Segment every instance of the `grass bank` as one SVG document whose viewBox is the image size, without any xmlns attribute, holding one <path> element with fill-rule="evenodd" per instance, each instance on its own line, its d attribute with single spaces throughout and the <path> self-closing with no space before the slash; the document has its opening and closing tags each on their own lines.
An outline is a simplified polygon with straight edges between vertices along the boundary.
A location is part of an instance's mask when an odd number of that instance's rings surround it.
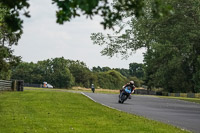
<svg viewBox="0 0 200 133">
<path fill-rule="evenodd" d="M 72 132 L 81 133 L 142 133 L 180 133 L 187 132 L 178 128 L 158 122 L 146 119 L 142 117 L 125 113 L 108 108 L 94 102 L 90 100 L 81 94 L 75 93 L 52 91 L 30 90 L 26 90 L 23 92 L 6 92 L 0 93 L 0 133 L 64 133 L 68 133 Z"/>
</svg>

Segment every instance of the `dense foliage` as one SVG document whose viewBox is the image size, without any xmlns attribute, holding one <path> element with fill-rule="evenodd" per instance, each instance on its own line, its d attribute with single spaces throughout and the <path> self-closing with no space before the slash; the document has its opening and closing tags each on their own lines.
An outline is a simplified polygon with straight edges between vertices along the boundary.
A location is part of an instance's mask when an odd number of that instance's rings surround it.
<svg viewBox="0 0 200 133">
<path fill-rule="evenodd" d="M 10 79 L 11 73 L 11 68 L 16 66 L 20 60 L 20 57 L 16 56 L 13 55 L 13 50 L 11 48 L 12 45 L 16 45 L 17 44 L 19 39 L 21 35 L 21 32 L 12 32 L 9 27 L 7 23 L 6 22 L 6 16 L 9 14 L 8 9 L 1 5 L 1 2 L 0 5 L 0 79 Z"/>
<path fill-rule="evenodd" d="M 125 24 L 129 27 L 125 30 L 124 34 L 113 36 L 110 35 L 106 36 L 101 33 L 96 33 L 92 34 L 91 38 L 94 42 L 94 44 L 102 45 L 106 45 L 105 49 L 102 52 L 103 55 L 113 56 L 113 55 L 118 53 L 125 57 L 134 51 L 141 48 L 146 48 L 146 52 L 144 56 L 145 82 L 150 90 L 153 87 L 162 87 L 165 91 L 172 92 L 200 92 L 200 61 L 200 47 L 199 42 L 200 32 L 200 28 L 199 24 L 200 20 L 200 9 L 199 11 L 200 1 L 198 0 L 166 0 L 165 3 L 172 5 L 174 14 L 161 18 L 154 19 L 153 14 L 154 9 L 151 7 L 152 1 L 146 1 L 144 10 L 145 14 L 139 18 L 128 16 L 123 17 L 129 20 Z M 121 28 L 125 28 L 124 27 L 120 25 Z"/>
<path fill-rule="evenodd" d="M 11 69 L 16 66 L 17 66 L 20 61 L 21 58 L 13 55 L 12 52 L 13 52 L 10 48 L 3 46 L 0 45 L 0 54 L 1 52 L 0 57 L 0 79 L 4 79 L 5 80 L 10 79 L 11 75 Z"/>
<path fill-rule="evenodd" d="M 107 88 L 108 85 L 110 89 L 118 89 L 122 87 L 126 82 L 124 81 L 127 79 L 118 72 L 114 70 L 110 70 L 106 72 L 103 72 L 97 73 L 98 85 L 102 88 Z"/>
<path fill-rule="evenodd" d="M 138 17 L 142 15 L 143 15 L 144 0 L 134 0 L 130 1 L 122 0 L 114 0 L 112 4 L 107 0 L 52 0 L 52 3 L 57 5 L 58 6 L 58 10 L 56 13 L 57 19 L 57 23 L 62 24 L 66 21 L 70 21 L 71 19 L 75 17 L 79 17 L 81 15 L 86 15 L 86 16 L 91 18 L 97 15 L 101 16 L 104 20 L 100 23 L 105 27 L 103 28 L 113 28 L 113 25 L 117 22 L 115 21 L 120 21 L 122 20 L 123 12 L 126 11 L 130 13 L 128 14 Z M 6 21 L 5 21 L 9 27 L 13 32 L 19 31 L 21 32 L 23 27 L 23 25 L 22 27 L 23 21 L 20 17 L 21 13 L 22 14 L 27 17 L 30 17 L 28 9 L 30 5 L 28 0 L 0 0 L 0 4 L 8 9 L 8 13 L 6 16 Z M 170 6 L 166 6 L 162 1 L 163 0 L 153 0 L 153 2 L 152 6 L 154 9 L 154 15 L 157 16 L 162 16 L 169 13 L 171 9 Z"/>
<path fill-rule="evenodd" d="M 24 80 L 25 83 L 28 83 L 41 84 L 45 81 L 49 82 L 50 83 L 59 88 L 67 88 L 72 86 L 73 84 L 74 86 L 74 78 L 71 73 L 68 67 L 67 66 L 67 60 L 66 60 L 63 58 L 53 58 L 55 59 L 40 61 L 35 64 L 36 63 L 29 63 L 23 62 L 14 69 L 13 70 L 12 77 L 13 79 L 17 79 Z"/>
<path fill-rule="evenodd" d="M 112 69 L 108 67 L 97 67 L 101 70 L 106 70 L 104 71 L 98 71 L 90 70 L 86 65 L 84 62 L 70 60 L 64 59 L 62 56 L 61 58 L 57 58 L 45 60 L 43 61 L 39 61 L 36 63 L 32 63 L 22 62 L 16 67 L 12 69 L 12 79 L 15 79 L 24 80 L 25 83 L 34 84 L 41 84 L 45 81 L 52 84 L 54 87 L 61 88 L 69 88 L 73 86 L 82 86 L 87 88 L 91 88 L 91 84 L 95 84 L 95 88 L 96 87 L 111 89 L 119 89 L 130 80 L 134 80 L 135 81 L 137 86 L 141 86 L 142 81 L 135 77 L 127 77 L 123 76 L 120 72 L 120 70 L 124 70 L 118 68 L 116 72 L 116 69 Z M 96 68 L 96 67 L 93 67 L 93 69 Z M 103 68 L 108 68 L 106 69 Z"/>
<path fill-rule="evenodd" d="M 139 33 L 140 37 L 146 36 L 142 30 L 147 30 L 149 36 L 145 38 L 147 48 L 147 52 L 144 57 L 145 57 L 146 73 L 146 81 L 149 86 L 153 86 L 162 87 L 167 91 L 172 92 L 199 92 L 200 90 L 199 74 L 200 68 L 199 64 L 200 50 L 199 40 L 200 34 L 200 29 L 199 25 L 200 19 L 200 12 L 199 8 L 200 2 L 197 0 L 180 0 L 172 1 L 168 0 L 169 4 L 173 5 L 174 11 L 174 15 L 169 16 L 163 19 L 153 19 L 150 15 L 142 18 L 139 21 L 143 23 L 134 23 L 136 27 L 140 28 Z"/>
<path fill-rule="evenodd" d="M 23 15 L 27 16 L 25 17 L 30 17 L 29 14 L 29 12 L 25 10 L 29 7 L 28 1 L 27 3 L 28 0 L 0 0 L 0 10 L 4 9 L 8 10 L 7 11 L 5 15 L 5 19 L 4 21 L 10 31 L 10 32 L 15 33 L 16 33 L 16 32 L 21 34 L 23 30 L 21 29 L 23 28 L 22 23 L 23 25 L 23 20 L 21 20 L 20 15 L 22 12 L 19 11 L 23 10 Z M 0 14 L 2 14 L 1 12 Z"/>
</svg>

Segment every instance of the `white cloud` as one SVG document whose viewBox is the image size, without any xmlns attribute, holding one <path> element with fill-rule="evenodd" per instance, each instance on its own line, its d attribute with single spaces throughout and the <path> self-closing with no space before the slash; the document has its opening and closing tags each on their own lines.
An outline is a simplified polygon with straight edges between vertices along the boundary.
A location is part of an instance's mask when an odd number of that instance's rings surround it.
<svg viewBox="0 0 200 133">
<path fill-rule="evenodd" d="M 58 57 L 64 57 L 67 59 L 79 60 L 85 62 L 90 68 L 94 66 L 108 66 L 112 68 L 128 68 L 129 63 L 136 62 L 141 63 L 143 59 L 142 53 L 145 50 L 140 50 L 135 54 L 127 60 L 121 60 L 121 58 L 117 58 L 115 57 L 111 58 L 103 56 L 101 56 L 100 52 L 102 49 L 102 47 L 92 44 L 90 37 L 91 33 L 100 32 L 106 32 L 110 33 L 113 31 L 104 31 L 102 25 L 100 25 L 100 18 L 96 17 L 92 20 L 82 17 L 73 19 L 71 22 L 67 22 L 63 25 L 56 24 L 55 9 L 56 11 L 55 5 L 51 5 L 51 1 L 47 0 L 30 0 L 30 6 L 31 18 L 25 19 L 24 24 L 24 32 L 18 46 L 14 47 L 16 55 L 22 56 L 22 60 L 29 62 L 33 61 L 34 62 L 41 60 Z"/>
</svg>

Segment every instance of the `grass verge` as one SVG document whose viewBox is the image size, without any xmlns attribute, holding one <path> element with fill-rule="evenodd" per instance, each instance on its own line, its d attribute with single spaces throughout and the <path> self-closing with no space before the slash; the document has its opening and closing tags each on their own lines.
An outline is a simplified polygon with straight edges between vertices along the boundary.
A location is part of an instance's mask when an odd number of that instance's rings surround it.
<svg viewBox="0 0 200 133">
<path fill-rule="evenodd" d="M 23 92 L 6 92 L 0 93 L 0 132 L 3 133 L 46 133 L 68 133 L 72 132 L 81 133 L 140 133 L 178 133 L 187 132 L 173 126 L 150 120 L 144 118 L 139 116 L 129 114 L 108 108 L 94 102 L 82 95 L 77 93 L 62 92 L 52 91 L 30 90 L 26 90 Z"/>
<path fill-rule="evenodd" d="M 72 87 L 71 89 L 67 89 L 53 88 L 54 89 L 50 88 L 41 88 L 29 87 L 25 87 L 25 90 L 48 90 L 63 91 L 70 91 L 85 92 L 92 92 L 91 89 L 91 88 L 76 87 Z M 119 94 L 119 90 L 104 89 L 95 89 L 95 93 L 99 93 L 114 94 Z"/>
<path fill-rule="evenodd" d="M 158 96 L 156 97 L 164 98 L 168 98 L 182 100 L 192 102 L 200 104 L 200 99 L 198 98 L 190 98 L 182 97 L 178 97 L 164 96 Z"/>
</svg>

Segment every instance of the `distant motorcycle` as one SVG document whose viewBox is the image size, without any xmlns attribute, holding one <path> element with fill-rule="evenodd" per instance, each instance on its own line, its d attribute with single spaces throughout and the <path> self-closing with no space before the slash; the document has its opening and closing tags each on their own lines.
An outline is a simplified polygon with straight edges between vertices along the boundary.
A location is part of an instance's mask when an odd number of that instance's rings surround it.
<svg viewBox="0 0 200 133">
<path fill-rule="evenodd" d="M 123 104 L 125 100 L 126 101 L 127 100 L 131 93 L 131 89 L 129 87 L 125 87 L 127 88 L 120 90 L 120 93 L 118 102 Z"/>
</svg>

